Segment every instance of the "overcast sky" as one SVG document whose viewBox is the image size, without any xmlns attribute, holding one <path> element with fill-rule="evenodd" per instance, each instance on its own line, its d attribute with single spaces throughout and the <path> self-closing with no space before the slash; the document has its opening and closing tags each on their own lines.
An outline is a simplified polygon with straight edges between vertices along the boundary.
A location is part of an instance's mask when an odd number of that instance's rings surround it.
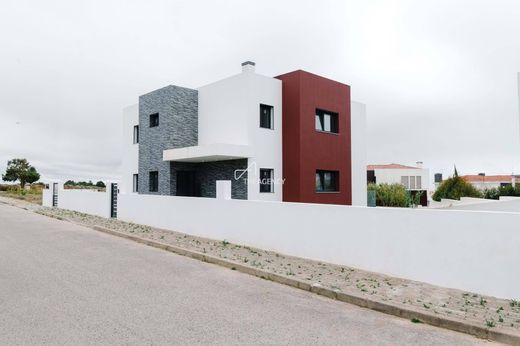
<svg viewBox="0 0 520 346">
<path fill-rule="evenodd" d="M 350 85 L 353 99 L 368 105 L 368 163 L 412 163 L 420 159 L 433 172 L 452 173 L 454 163 L 461 174 L 520 172 L 519 107 L 517 73 L 520 69 L 520 0 L 355 1 L 171 1 L 69 1 L 47 1 L 1 0 L 0 5 L 0 172 L 4 171 L 7 159 L 24 156 L 47 178 L 97 179 L 117 176 L 120 160 L 122 107 L 136 103 L 139 95 L 170 84 L 194 88 L 240 72 L 240 62 L 247 60 L 256 61 L 258 73 L 273 76 L 297 69 L 303 69 Z"/>
</svg>

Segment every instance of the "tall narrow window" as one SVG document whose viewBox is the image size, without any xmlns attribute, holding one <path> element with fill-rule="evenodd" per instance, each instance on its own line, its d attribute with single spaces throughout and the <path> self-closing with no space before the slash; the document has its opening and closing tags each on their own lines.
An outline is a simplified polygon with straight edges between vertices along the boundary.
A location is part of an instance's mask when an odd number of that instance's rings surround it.
<svg viewBox="0 0 520 346">
<path fill-rule="evenodd" d="M 152 192 L 158 192 L 158 171 L 153 171 L 149 172 L 149 191 Z"/>
<path fill-rule="evenodd" d="M 136 125 L 133 128 L 133 143 L 135 144 L 139 143 L 139 127 L 140 126 Z"/>
<path fill-rule="evenodd" d="M 261 168 L 260 171 L 260 192 L 265 193 L 274 192 L 274 188 L 273 187 L 274 183 L 273 178 L 274 174 L 274 170 L 273 169 L 269 169 Z"/>
<path fill-rule="evenodd" d="M 315 128 L 317 131 L 333 133 L 339 133 L 338 117 L 338 113 L 331 112 L 323 110 L 316 109 L 315 121 Z"/>
<path fill-rule="evenodd" d="M 138 174 L 133 174 L 133 192 L 138 192 Z"/>
<path fill-rule="evenodd" d="M 149 116 L 149 126 L 151 127 L 155 127 L 159 126 L 159 113 L 154 113 Z"/>
<path fill-rule="evenodd" d="M 273 106 L 266 105 L 262 104 L 260 104 L 260 127 L 262 128 L 273 129 Z"/>
<path fill-rule="evenodd" d="M 422 180 L 421 176 L 416 176 L 416 189 L 420 190 L 422 187 L 422 183 L 421 178 Z"/>
<path fill-rule="evenodd" d="M 407 176 L 401 176 L 401 184 L 407 189 L 409 189 L 409 177 Z"/>
<path fill-rule="evenodd" d="M 339 192 L 339 171 L 334 171 L 316 170 L 316 192 Z"/>
</svg>

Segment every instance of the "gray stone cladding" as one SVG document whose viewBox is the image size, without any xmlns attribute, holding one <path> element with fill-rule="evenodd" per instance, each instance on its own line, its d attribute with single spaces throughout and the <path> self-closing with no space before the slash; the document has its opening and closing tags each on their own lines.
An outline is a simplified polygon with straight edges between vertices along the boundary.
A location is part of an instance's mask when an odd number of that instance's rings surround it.
<svg viewBox="0 0 520 346">
<path fill-rule="evenodd" d="M 162 160 L 163 150 L 198 145 L 198 94 L 196 90 L 170 85 L 143 95 L 139 97 L 139 194 L 154 194 L 167 195 L 171 194 L 170 179 L 170 162 Z M 149 192 L 149 171 L 158 171 L 159 179 L 158 192 Z M 150 128 L 150 114 L 159 113 L 159 126 Z"/>
<path fill-rule="evenodd" d="M 247 159 L 236 159 L 234 160 L 217 161 L 211 162 L 195 163 L 171 162 L 171 172 L 170 176 L 171 181 L 170 185 L 171 187 L 170 195 L 176 195 L 176 172 L 183 170 L 196 171 L 196 180 L 198 184 L 200 192 L 200 197 L 207 197 L 216 198 L 216 180 L 231 180 L 231 197 L 234 199 L 247 199 L 247 171 L 242 175 L 240 179 L 234 180 L 234 173 L 236 169 L 247 169 Z"/>
</svg>

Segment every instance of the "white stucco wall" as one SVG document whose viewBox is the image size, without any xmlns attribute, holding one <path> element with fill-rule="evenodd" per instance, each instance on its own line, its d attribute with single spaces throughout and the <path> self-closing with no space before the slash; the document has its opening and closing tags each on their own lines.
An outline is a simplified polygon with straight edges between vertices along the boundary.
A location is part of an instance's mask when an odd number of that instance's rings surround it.
<svg viewBox="0 0 520 346">
<path fill-rule="evenodd" d="M 260 193 L 258 181 L 260 168 L 269 168 L 274 170 L 274 181 L 282 181 L 282 82 L 277 79 L 257 74 L 253 72 L 243 72 L 236 75 L 199 88 L 199 112 L 198 125 L 200 146 L 222 143 L 245 145 L 250 147 L 251 156 L 248 160 L 249 165 L 248 174 L 248 200 L 267 200 L 282 201 L 282 186 L 275 184 L 273 193 Z M 274 129 L 260 128 L 260 104 L 272 105 L 274 109 Z"/>
<path fill-rule="evenodd" d="M 360 102 L 351 101 L 351 138 L 352 178 L 352 204 L 358 206 L 367 206 L 367 174 L 366 170 L 367 160 L 366 121 L 366 106 Z"/>
<path fill-rule="evenodd" d="M 66 189 L 60 188 L 58 195 L 58 208 L 72 210 L 108 218 L 110 217 L 110 183 L 107 183 L 107 188 L 105 192 L 99 192 L 95 190 Z"/>
<path fill-rule="evenodd" d="M 133 130 L 134 126 L 139 124 L 138 104 L 130 106 L 123 109 L 123 146 L 120 184 L 119 188 L 122 193 L 132 193 L 133 185 L 133 174 L 138 174 L 138 144 L 133 144 Z"/>
<path fill-rule="evenodd" d="M 118 215 L 120 219 L 205 237 L 277 251 L 286 254 L 351 266 L 358 268 L 449 287 L 507 298 L 520 298 L 520 277 L 518 273 L 520 233 L 517 226 L 520 222 L 520 213 L 510 213 L 400 208 L 374 208 L 316 204 L 257 201 L 225 200 L 202 198 L 123 194 L 119 198 Z"/>
<path fill-rule="evenodd" d="M 401 176 L 421 176 L 421 190 L 430 190 L 430 186 L 429 169 L 424 168 L 418 169 L 412 169 L 375 169 L 376 182 L 379 184 L 384 183 L 392 184 L 393 183 L 397 183 L 401 184 Z"/>
</svg>

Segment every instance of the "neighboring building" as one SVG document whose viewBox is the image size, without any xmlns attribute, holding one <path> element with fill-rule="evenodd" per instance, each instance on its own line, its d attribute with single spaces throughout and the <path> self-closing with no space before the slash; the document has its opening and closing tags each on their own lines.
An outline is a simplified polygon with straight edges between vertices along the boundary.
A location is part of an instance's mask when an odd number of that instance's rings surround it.
<svg viewBox="0 0 520 346">
<path fill-rule="evenodd" d="M 386 183 L 390 184 L 397 183 L 404 185 L 406 189 L 412 192 L 412 194 L 422 192 L 421 199 L 421 205 L 427 206 L 428 202 L 429 170 L 422 167 L 422 162 L 417 162 L 417 166 L 408 166 L 394 163 L 390 164 L 376 164 L 367 166 L 367 179 L 368 183 L 377 183 L 379 184 Z"/>
<path fill-rule="evenodd" d="M 483 173 L 476 175 L 467 175 L 461 176 L 463 179 L 470 183 L 479 190 L 483 190 L 493 188 L 497 188 L 503 186 L 514 186 L 516 182 L 515 175 L 491 175 L 487 176 Z"/>
<path fill-rule="evenodd" d="M 350 104 L 350 86 L 299 70 L 273 78 L 255 73 L 255 63 L 244 62 L 241 73 L 197 89 L 191 89 L 170 85 L 139 97 L 139 104 L 124 109 L 124 135 L 123 174 L 121 191 L 148 194 L 202 197 L 217 197 L 218 189 L 230 187 L 232 199 L 243 199 L 366 205 L 365 162 L 365 106 L 358 103 Z M 364 133 L 353 136 L 351 132 L 352 127 Z"/>
</svg>

